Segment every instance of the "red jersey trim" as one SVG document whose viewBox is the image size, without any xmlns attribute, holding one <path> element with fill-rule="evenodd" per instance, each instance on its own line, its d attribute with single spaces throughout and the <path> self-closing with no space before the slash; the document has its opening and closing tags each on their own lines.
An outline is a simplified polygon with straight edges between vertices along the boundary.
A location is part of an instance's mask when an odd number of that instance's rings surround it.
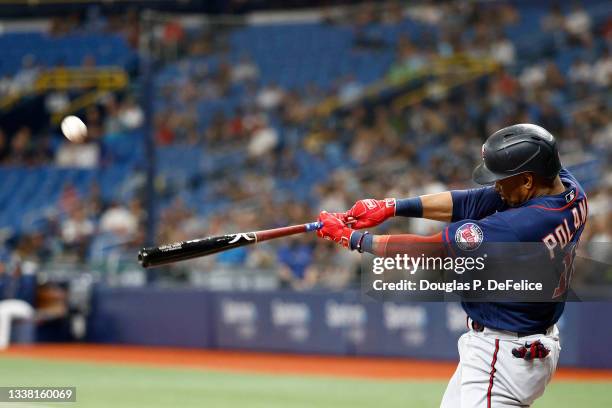
<svg viewBox="0 0 612 408">
<path fill-rule="evenodd" d="M 491 403 L 492 391 L 494 380 L 494 376 L 496 371 L 495 366 L 497 360 L 497 356 L 499 349 L 499 339 L 495 339 L 495 349 L 491 365 L 490 377 L 489 382 L 489 386 L 487 392 L 487 408 L 491 408 Z"/>
</svg>

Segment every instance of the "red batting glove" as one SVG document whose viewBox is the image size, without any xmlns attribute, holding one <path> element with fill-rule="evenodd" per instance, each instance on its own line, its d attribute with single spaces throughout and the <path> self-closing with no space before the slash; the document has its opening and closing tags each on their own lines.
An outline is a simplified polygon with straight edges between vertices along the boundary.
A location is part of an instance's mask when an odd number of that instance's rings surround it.
<svg viewBox="0 0 612 408">
<path fill-rule="evenodd" d="M 318 222 L 324 223 L 323 224 L 322 228 L 317 231 L 317 236 L 329 240 L 331 240 L 341 245 L 346 248 L 350 248 L 350 242 L 351 234 L 355 231 L 345 225 L 343 221 L 336 217 L 332 214 L 325 211 L 322 211 L 319 216 Z"/>
<path fill-rule="evenodd" d="M 527 360 L 538 359 L 542 359 L 546 357 L 551 351 L 543 345 L 540 340 L 535 340 L 537 341 L 531 343 L 527 342 L 521 347 L 512 349 L 512 353 L 514 357 L 523 359 Z"/>
<path fill-rule="evenodd" d="M 362 229 L 377 226 L 389 218 L 395 215 L 396 202 L 394 198 L 386 198 L 385 200 L 365 199 L 357 201 L 350 210 L 346 211 L 346 223 L 355 229 Z"/>
<path fill-rule="evenodd" d="M 349 221 L 349 219 L 347 215 L 347 212 L 333 212 L 331 213 L 327 213 L 329 214 L 343 222 L 346 225 Z"/>
</svg>

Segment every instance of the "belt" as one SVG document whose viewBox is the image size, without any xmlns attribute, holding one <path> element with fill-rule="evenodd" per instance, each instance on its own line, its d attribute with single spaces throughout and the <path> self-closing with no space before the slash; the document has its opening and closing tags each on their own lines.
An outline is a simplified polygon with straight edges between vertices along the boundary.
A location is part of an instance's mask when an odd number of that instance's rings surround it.
<svg viewBox="0 0 612 408">
<path fill-rule="evenodd" d="M 543 330 L 538 330 L 530 332 L 516 332 L 517 337 L 524 337 L 538 334 L 545 335 L 546 335 L 547 331 L 547 329 L 541 329 Z M 479 332 L 483 332 L 485 330 L 485 326 L 479 322 L 475 321 L 468 318 L 467 322 L 469 323 L 470 321 L 471 320 L 471 328 L 475 331 Z"/>
</svg>

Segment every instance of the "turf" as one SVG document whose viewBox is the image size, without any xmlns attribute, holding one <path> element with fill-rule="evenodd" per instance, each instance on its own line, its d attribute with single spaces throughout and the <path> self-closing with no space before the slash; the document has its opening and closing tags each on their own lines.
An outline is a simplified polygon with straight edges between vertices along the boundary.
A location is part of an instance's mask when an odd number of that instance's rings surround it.
<svg viewBox="0 0 612 408">
<path fill-rule="evenodd" d="M 276 408 L 309 407 L 438 407 L 446 383 L 434 381 L 377 381 L 330 378 L 225 373 L 186 369 L 157 368 L 70 362 L 62 362 L 11 357 L 1 357 L 0 362 L 0 386 L 77 386 L 77 404 L 46 403 L 42 405 L 32 404 L 27 406 L 98 407 L 132 408 L 145 407 L 220 407 L 233 408 L 256 407 Z M 534 408 L 574 408 L 580 406 L 595 408 L 612 406 L 612 393 L 610 383 L 563 383 L 552 383 L 542 399 L 535 404 Z"/>
</svg>

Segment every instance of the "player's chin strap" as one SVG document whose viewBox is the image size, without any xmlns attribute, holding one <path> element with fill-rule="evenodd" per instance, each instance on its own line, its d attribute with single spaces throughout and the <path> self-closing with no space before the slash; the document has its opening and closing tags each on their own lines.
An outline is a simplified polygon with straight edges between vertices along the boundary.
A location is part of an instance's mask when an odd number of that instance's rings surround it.
<svg viewBox="0 0 612 408">
<path fill-rule="evenodd" d="M 539 359 L 545 358 L 550 352 L 539 340 L 530 343 L 526 342 L 523 346 L 512 349 L 513 356 L 517 358 L 521 358 L 526 360 Z"/>
</svg>

